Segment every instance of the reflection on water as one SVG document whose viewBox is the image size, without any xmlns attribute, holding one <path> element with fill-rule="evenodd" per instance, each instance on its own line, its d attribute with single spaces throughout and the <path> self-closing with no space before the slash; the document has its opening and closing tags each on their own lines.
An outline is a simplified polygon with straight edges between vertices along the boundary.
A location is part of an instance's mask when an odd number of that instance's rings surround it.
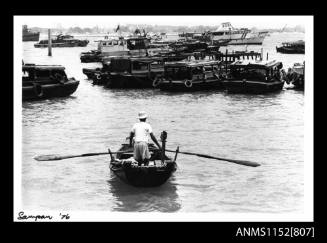
<svg viewBox="0 0 327 243">
<path fill-rule="evenodd" d="M 159 187 L 155 188 L 144 188 L 134 187 L 123 182 L 111 172 L 110 178 L 108 181 L 109 191 L 113 196 L 115 200 L 115 206 L 112 208 L 116 211 L 135 212 L 149 212 L 153 211 L 164 212 L 174 212 L 178 211 L 181 207 L 179 200 L 178 195 L 176 191 L 177 189 L 174 183 L 174 175 L 164 184 Z"/>
</svg>

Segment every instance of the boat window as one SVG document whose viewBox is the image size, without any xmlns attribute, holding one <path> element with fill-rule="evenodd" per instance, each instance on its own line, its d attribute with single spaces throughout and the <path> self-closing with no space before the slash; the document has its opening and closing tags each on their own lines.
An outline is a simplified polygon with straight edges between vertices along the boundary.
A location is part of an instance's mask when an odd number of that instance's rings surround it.
<svg viewBox="0 0 327 243">
<path fill-rule="evenodd" d="M 133 70 L 139 71 L 143 71 L 148 70 L 148 64 L 146 63 L 139 62 L 135 61 L 137 62 L 133 62 Z"/>
<path fill-rule="evenodd" d="M 166 67 L 166 69 L 164 75 L 166 79 L 179 80 L 183 80 L 189 78 L 189 73 L 187 67 L 183 66 L 185 67 Z"/>
<path fill-rule="evenodd" d="M 50 75 L 50 71 L 45 69 L 46 70 L 38 70 L 36 71 L 36 75 L 38 78 L 49 77 Z"/>
<path fill-rule="evenodd" d="M 256 68 L 245 68 L 239 67 L 241 68 L 232 68 L 231 70 L 231 74 L 234 79 L 243 79 L 260 80 L 265 80 L 267 73 L 268 72 L 264 69 Z"/>
</svg>

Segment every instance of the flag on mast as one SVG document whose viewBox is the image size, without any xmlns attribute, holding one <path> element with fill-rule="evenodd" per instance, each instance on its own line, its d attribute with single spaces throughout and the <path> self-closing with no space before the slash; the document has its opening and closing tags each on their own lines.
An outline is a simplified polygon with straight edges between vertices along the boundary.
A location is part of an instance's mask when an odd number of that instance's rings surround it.
<svg viewBox="0 0 327 243">
<path fill-rule="evenodd" d="M 120 28 L 120 26 L 119 23 L 115 31 L 116 33 Z"/>
</svg>

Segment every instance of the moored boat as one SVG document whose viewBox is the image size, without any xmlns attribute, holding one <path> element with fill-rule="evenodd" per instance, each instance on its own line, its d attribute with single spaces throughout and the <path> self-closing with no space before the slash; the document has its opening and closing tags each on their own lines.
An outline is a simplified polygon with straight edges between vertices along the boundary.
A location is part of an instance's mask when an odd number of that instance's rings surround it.
<svg viewBox="0 0 327 243">
<path fill-rule="evenodd" d="M 64 67 L 57 65 L 42 65 L 28 64 L 24 64 L 22 69 L 23 73 L 22 82 L 22 100 L 29 100 L 44 99 L 58 97 L 63 97 L 68 96 L 75 92 L 80 82 L 72 78 L 67 78 Z"/>
<path fill-rule="evenodd" d="M 110 71 L 102 73 L 98 78 L 102 83 L 106 83 L 107 88 L 146 88 L 153 88 L 152 84 L 155 78 L 163 73 L 163 69 L 164 63 L 163 58 L 157 57 L 116 57 L 111 59 L 109 67 Z"/>
<path fill-rule="evenodd" d="M 82 63 L 99 62 L 103 61 L 102 60 L 103 55 L 102 55 L 100 51 L 94 50 L 92 50 L 88 52 L 82 52 L 80 55 L 80 59 Z"/>
<path fill-rule="evenodd" d="M 117 154 L 116 157 L 109 151 L 111 158 L 109 166 L 110 170 L 119 178 L 126 183 L 138 187 L 154 187 L 159 186 L 165 183 L 177 169 L 176 161 L 178 152 L 178 147 L 176 153 L 174 159 L 171 158 L 165 155 L 165 153 L 157 149 L 153 144 L 149 144 L 149 149 L 151 157 L 147 165 L 139 165 L 138 162 L 133 159 L 133 148 L 128 144 L 122 144 L 122 145 Z"/>
<path fill-rule="evenodd" d="M 56 38 L 51 40 L 51 43 L 52 47 L 84 47 L 88 45 L 89 41 L 90 40 L 84 40 L 74 39 L 73 36 L 69 35 L 64 35 L 60 34 L 56 36 Z M 48 40 L 42 40 L 38 42 L 40 43 L 34 44 L 34 47 L 39 48 L 44 48 L 48 47 Z"/>
<path fill-rule="evenodd" d="M 246 28 L 234 28 L 231 24 L 230 22 L 225 22 L 220 25 L 217 30 L 210 32 L 210 33 L 212 37 L 212 42 L 214 43 L 228 45 L 261 45 L 263 42 L 267 34 L 267 32 L 252 33 L 252 31 Z"/>
<path fill-rule="evenodd" d="M 276 51 L 281 53 L 290 54 L 305 54 L 305 42 L 302 40 L 298 40 L 300 41 L 288 42 L 283 42 L 281 47 L 276 47 Z"/>
<path fill-rule="evenodd" d="M 39 37 L 40 33 L 38 32 L 34 32 L 28 29 L 27 26 L 28 25 L 23 25 L 22 36 L 23 34 L 23 39 L 24 43 L 26 41 L 39 41 Z"/>
<path fill-rule="evenodd" d="M 305 64 L 303 61 L 303 64 L 299 63 L 295 63 L 292 68 L 289 68 L 288 73 L 284 73 L 285 77 L 286 83 L 289 84 L 293 85 L 292 89 L 299 90 L 304 90 L 305 82 Z"/>
<path fill-rule="evenodd" d="M 281 69 L 283 66 L 281 62 L 273 61 L 237 61 L 229 65 L 230 69 L 227 79 L 222 82 L 226 90 L 231 93 L 265 93 L 282 90 L 285 81 L 282 80 Z"/>
<path fill-rule="evenodd" d="M 222 61 L 181 61 L 177 62 L 166 63 L 164 67 L 164 73 L 162 77 L 157 77 L 153 83 L 153 86 L 162 90 L 173 91 L 192 91 L 214 89 L 223 89 L 222 82 Z"/>
</svg>

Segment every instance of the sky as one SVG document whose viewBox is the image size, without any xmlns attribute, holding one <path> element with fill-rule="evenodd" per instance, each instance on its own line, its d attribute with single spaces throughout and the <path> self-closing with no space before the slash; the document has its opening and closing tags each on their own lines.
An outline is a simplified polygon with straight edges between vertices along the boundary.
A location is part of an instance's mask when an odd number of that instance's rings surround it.
<svg viewBox="0 0 327 243">
<path fill-rule="evenodd" d="M 56 28 L 60 27 L 64 28 L 73 27 L 81 27 L 81 28 L 97 26 L 101 28 L 115 28 L 118 24 L 122 25 L 131 24 L 164 25 L 179 26 L 197 26 L 199 25 L 216 26 L 224 22 L 231 22 L 232 25 L 237 28 L 250 28 L 254 27 L 261 28 L 283 28 L 286 24 L 288 28 L 298 25 L 304 26 L 307 16 L 220 16 L 199 16 L 171 16 L 167 15 L 165 16 L 14 16 L 14 22 L 17 17 L 25 24 L 31 27 Z"/>
</svg>

